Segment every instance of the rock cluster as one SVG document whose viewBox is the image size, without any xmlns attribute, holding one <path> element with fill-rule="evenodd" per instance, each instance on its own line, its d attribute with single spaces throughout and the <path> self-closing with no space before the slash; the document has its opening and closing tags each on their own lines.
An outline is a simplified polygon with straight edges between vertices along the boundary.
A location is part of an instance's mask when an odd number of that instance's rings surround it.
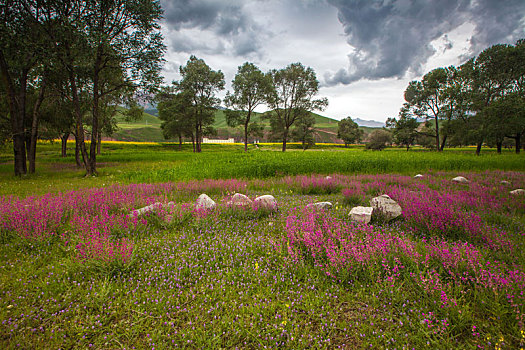
<svg viewBox="0 0 525 350">
<path fill-rule="evenodd" d="M 376 217 L 382 220 L 386 221 L 390 221 L 402 215 L 402 210 L 400 206 L 397 202 L 392 200 L 388 195 L 384 194 L 382 195 L 371 199 L 370 203 L 370 207 L 359 206 L 352 208 L 349 214 L 351 220 L 361 222 L 368 223 L 371 221 L 372 217 Z"/>
</svg>

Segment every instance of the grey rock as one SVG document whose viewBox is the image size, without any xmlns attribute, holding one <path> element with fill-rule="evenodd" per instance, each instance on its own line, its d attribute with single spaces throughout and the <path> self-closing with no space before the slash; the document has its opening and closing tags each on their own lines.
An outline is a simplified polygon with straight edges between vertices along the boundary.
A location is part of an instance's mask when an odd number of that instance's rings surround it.
<svg viewBox="0 0 525 350">
<path fill-rule="evenodd" d="M 373 209 L 374 208 L 370 207 L 356 206 L 358 207 L 353 207 L 349 213 L 351 220 L 368 224 L 371 220 Z"/>
<path fill-rule="evenodd" d="M 402 210 L 400 206 L 397 202 L 392 200 L 388 195 L 384 194 L 383 195 L 373 198 L 369 201 L 373 209 L 373 215 L 376 216 L 376 215 L 381 216 L 384 220 L 389 221 L 402 215 Z"/>
<path fill-rule="evenodd" d="M 453 182 L 462 183 L 469 183 L 470 181 L 464 177 L 460 176 L 456 177 L 452 179 Z"/>
<path fill-rule="evenodd" d="M 216 208 L 216 203 L 209 196 L 205 194 L 201 194 L 198 198 L 196 202 L 196 209 L 199 210 L 212 210 Z"/>
<path fill-rule="evenodd" d="M 241 208 L 245 207 L 249 207 L 252 205 L 253 201 L 245 195 L 236 192 L 229 202 L 228 205 L 232 207 L 241 207 Z"/>
<path fill-rule="evenodd" d="M 512 191 L 510 191 L 510 194 L 515 195 L 521 195 L 525 194 L 525 190 L 523 189 L 516 189 Z"/>
<path fill-rule="evenodd" d="M 262 209 L 270 211 L 276 211 L 277 209 L 277 202 L 275 198 L 271 195 L 264 195 L 257 197 L 254 201 L 254 207 L 257 209 Z"/>
<path fill-rule="evenodd" d="M 415 178 L 421 178 L 424 176 L 422 174 L 418 174 L 413 177 Z"/>
<path fill-rule="evenodd" d="M 331 209 L 333 205 L 332 204 L 331 202 L 315 202 L 317 203 L 312 203 L 307 205 L 308 208 L 313 208 L 318 209 L 327 210 Z"/>
<path fill-rule="evenodd" d="M 133 210 L 131 213 L 131 215 L 137 217 L 142 215 L 159 209 L 162 208 L 163 204 L 159 202 L 157 202 L 155 203 L 144 207 L 139 209 Z"/>
<path fill-rule="evenodd" d="M 509 181 L 503 180 L 500 182 L 500 184 L 505 185 L 511 185 L 511 183 Z"/>
</svg>

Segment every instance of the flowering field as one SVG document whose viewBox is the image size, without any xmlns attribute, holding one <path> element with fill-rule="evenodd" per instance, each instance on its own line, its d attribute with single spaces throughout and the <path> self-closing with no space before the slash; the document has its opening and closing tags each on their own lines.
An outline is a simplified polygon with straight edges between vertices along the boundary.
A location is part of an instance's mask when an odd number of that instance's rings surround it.
<svg viewBox="0 0 525 350">
<path fill-rule="evenodd" d="M 398 175 L 302 175 L 263 179 L 234 179 L 118 185 L 21 198 L 13 196 L 0 196 L 0 348 L 94 348 L 98 349 L 135 348 L 371 348 L 456 348 L 513 349 L 525 347 L 525 196 L 508 193 L 517 188 L 525 188 L 524 172 L 489 171 L 480 173 L 460 172 L 432 172 L 420 178 Z M 403 217 L 387 223 L 375 218 L 370 224 L 353 223 L 347 214 L 354 205 L 368 206 L 370 198 L 386 193 L 403 207 Z M 229 207 L 227 203 L 236 191 L 253 198 L 264 193 L 276 196 L 279 209 L 274 213 Z M 195 209 L 195 198 L 205 192 L 219 204 L 213 212 Z M 327 200 L 335 204 L 331 210 L 314 210 L 306 204 Z M 161 202 L 157 209 L 141 216 L 132 212 L 136 209 Z M 450 180 L 460 174 L 471 181 L 461 185 Z"/>
</svg>

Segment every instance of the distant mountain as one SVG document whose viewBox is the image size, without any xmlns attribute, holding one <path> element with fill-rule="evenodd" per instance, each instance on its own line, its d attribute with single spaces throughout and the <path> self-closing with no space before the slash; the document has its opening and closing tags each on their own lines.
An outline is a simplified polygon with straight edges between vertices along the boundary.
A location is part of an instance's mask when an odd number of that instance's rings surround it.
<svg viewBox="0 0 525 350">
<path fill-rule="evenodd" d="M 385 124 L 383 123 L 372 120 L 363 120 L 359 118 L 356 118 L 352 120 L 357 123 L 360 126 L 370 127 L 373 128 L 381 128 L 385 126 Z"/>
</svg>

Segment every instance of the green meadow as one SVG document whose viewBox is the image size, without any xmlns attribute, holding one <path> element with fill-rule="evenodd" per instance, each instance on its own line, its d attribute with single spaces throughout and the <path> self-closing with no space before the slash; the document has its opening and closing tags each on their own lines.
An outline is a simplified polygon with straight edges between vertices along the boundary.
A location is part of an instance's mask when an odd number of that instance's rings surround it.
<svg viewBox="0 0 525 350">
<path fill-rule="evenodd" d="M 490 148 L 477 157 L 471 148 L 447 150 L 441 154 L 421 149 L 366 151 L 362 148 L 322 144 L 303 152 L 296 143 L 284 154 L 278 144 L 262 144 L 244 154 L 242 145 L 204 145 L 202 154 L 191 153 L 191 145 L 171 143 L 138 143 L 104 142 L 98 161 L 98 177 L 87 177 L 75 165 L 70 143 L 67 158 L 60 157 L 60 143 L 38 144 L 37 173 L 19 178 L 12 176 L 12 155 L 5 149 L 0 156 L 0 349 L 66 348 L 71 349 L 262 349 L 418 349 L 432 347 L 442 349 L 519 349 L 524 347 L 525 277 L 525 209 L 523 195 L 509 194 L 514 188 L 525 188 L 525 162 L 522 155 L 506 152 L 500 155 Z M 387 193 L 401 205 L 404 215 L 389 222 L 375 216 L 368 225 L 350 220 L 349 211 L 356 206 L 368 206 L 373 197 Z M 244 193 L 251 199 L 269 193 L 276 198 L 277 210 L 262 210 L 254 205 L 240 209 L 228 203 L 234 193 Z M 198 209 L 195 204 L 200 193 L 206 193 L 217 203 L 214 211 Z M 332 209 L 316 210 L 307 205 L 318 201 L 331 201 Z M 156 210 L 137 216 L 133 211 L 158 202 Z M 457 184 L 450 180 L 459 174 L 471 180 L 468 184 Z"/>
</svg>

